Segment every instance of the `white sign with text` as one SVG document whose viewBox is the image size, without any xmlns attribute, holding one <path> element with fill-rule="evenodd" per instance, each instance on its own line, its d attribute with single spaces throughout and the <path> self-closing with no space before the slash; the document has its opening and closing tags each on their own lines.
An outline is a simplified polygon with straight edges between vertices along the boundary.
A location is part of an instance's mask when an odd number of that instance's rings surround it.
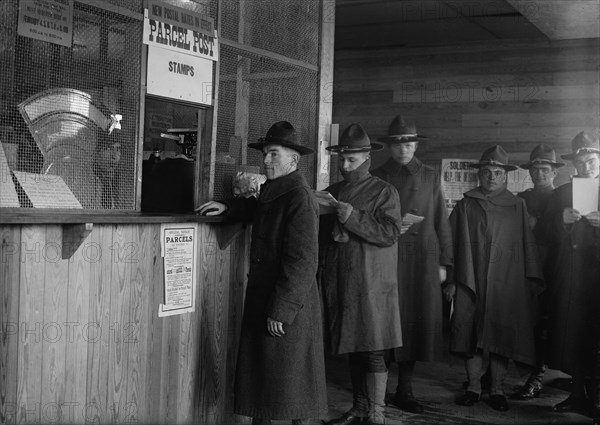
<svg viewBox="0 0 600 425">
<path fill-rule="evenodd" d="M 147 93 L 167 98 L 208 105 L 212 105 L 213 95 L 213 62 L 209 60 L 192 56 L 150 45 L 148 49 Z"/>
</svg>

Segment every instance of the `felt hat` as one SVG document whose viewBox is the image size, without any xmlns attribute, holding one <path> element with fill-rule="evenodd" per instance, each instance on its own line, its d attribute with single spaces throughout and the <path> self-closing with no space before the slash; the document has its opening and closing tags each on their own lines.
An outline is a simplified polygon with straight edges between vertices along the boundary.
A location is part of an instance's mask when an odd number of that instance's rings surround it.
<svg viewBox="0 0 600 425">
<path fill-rule="evenodd" d="M 278 145 L 292 149 L 303 155 L 313 153 L 313 149 L 300 144 L 298 135 L 293 125 L 286 121 L 279 121 L 272 125 L 268 131 L 265 137 L 258 139 L 258 142 L 248 144 L 248 147 L 260 150 L 269 145 Z"/>
<path fill-rule="evenodd" d="M 393 120 L 389 126 L 387 136 L 378 138 L 379 141 L 389 144 L 418 141 L 426 139 L 428 138 L 417 133 L 415 124 L 406 120 L 401 115 L 397 115 Z"/>
<path fill-rule="evenodd" d="M 547 164 L 557 168 L 564 166 L 566 164 L 559 162 L 557 162 L 555 152 L 552 148 L 544 144 L 540 144 L 531 151 L 529 162 L 519 166 L 524 169 L 528 169 L 532 166 L 538 164 Z"/>
<path fill-rule="evenodd" d="M 578 134 L 575 137 L 571 142 L 572 146 L 572 153 L 563 155 L 561 155 L 561 159 L 571 160 L 575 158 L 575 156 L 579 155 L 583 153 L 600 153 L 600 143 L 598 139 L 583 131 Z"/>
<path fill-rule="evenodd" d="M 483 152 L 480 161 L 476 163 L 469 164 L 470 167 L 475 168 L 480 168 L 484 166 L 497 166 L 503 168 L 507 171 L 513 171 L 517 169 L 517 166 L 508 164 L 508 155 L 502 147 L 498 145 L 496 145 Z"/>
<path fill-rule="evenodd" d="M 340 137 L 338 145 L 326 147 L 327 150 L 337 153 L 348 153 L 372 151 L 377 151 L 383 149 L 382 145 L 378 143 L 372 144 L 368 135 L 360 123 L 353 123 L 345 129 Z"/>
</svg>

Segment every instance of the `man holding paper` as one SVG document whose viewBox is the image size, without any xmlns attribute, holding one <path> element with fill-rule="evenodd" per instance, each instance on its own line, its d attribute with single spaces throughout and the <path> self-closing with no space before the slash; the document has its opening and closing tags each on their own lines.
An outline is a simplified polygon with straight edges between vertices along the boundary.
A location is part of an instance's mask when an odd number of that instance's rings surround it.
<svg viewBox="0 0 600 425">
<path fill-rule="evenodd" d="M 571 394 L 566 400 L 554 406 L 554 410 L 561 412 L 585 409 L 592 402 L 596 409 L 596 414 L 600 414 L 600 402 L 598 396 L 598 382 L 595 376 L 586 390 L 586 376 L 598 375 L 597 353 L 600 330 L 600 231 L 600 218 L 598 198 L 598 178 L 600 171 L 600 148 L 598 139 L 582 131 L 572 141 L 572 152 L 561 157 L 572 161 L 577 173 L 570 182 L 555 189 L 551 203 L 552 208 L 543 219 L 544 233 L 550 237 L 549 264 L 553 266 L 549 290 L 550 304 L 550 345 L 548 363 L 551 368 L 559 369 L 571 375 L 573 383 Z"/>
<path fill-rule="evenodd" d="M 387 367 L 384 360 L 384 350 L 400 346 L 402 342 L 397 281 L 397 240 L 400 234 L 400 207 L 398 193 L 394 187 L 369 173 L 370 161 L 370 151 L 381 147 L 377 145 L 371 145 L 369 137 L 360 124 L 352 124 L 341 135 L 339 144 L 326 148 L 338 154 L 338 164 L 343 180 L 328 187 L 325 192 L 317 192 L 317 199 L 323 205 L 330 208 L 333 213 L 322 215 L 320 226 L 320 280 L 324 301 L 328 347 L 333 354 L 349 353 L 350 373 L 353 390 L 353 407 L 341 416 L 330 421 L 329 425 L 372 424 L 384 424 L 383 410 L 387 379 Z"/>
<path fill-rule="evenodd" d="M 451 233 L 442 192 L 440 176 L 434 169 L 425 165 L 414 155 L 420 141 L 426 138 L 417 133 L 416 127 L 397 116 L 390 125 L 387 136 L 378 139 L 389 146 L 391 157 L 384 165 L 373 171 L 373 175 L 393 185 L 399 191 L 401 207 L 403 234 L 399 240 L 398 255 L 398 282 L 400 307 L 403 330 L 403 347 L 392 350 L 390 359 L 398 363 L 398 382 L 395 394 L 388 402 L 408 412 L 421 413 L 424 407 L 413 397 L 412 378 L 416 361 L 438 361 L 443 359 L 443 302 L 442 285 L 446 278 L 446 267 L 451 265 Z"/>
</svg>

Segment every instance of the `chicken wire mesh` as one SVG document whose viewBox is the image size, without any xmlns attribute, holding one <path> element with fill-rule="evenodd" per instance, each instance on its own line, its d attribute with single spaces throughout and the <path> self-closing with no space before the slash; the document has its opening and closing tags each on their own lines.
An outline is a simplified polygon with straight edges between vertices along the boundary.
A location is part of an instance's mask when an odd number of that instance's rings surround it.
<svg viewBox="0 0 600 425">
<path fill-rule="evenodd" d="M 220 65 L 214 198 L 220 200 L 231 195 L 231 178 L 238 170 L 259 171 L 262 164 L 262 152 L 252 149 L 248 149 L 246 145 L 264 136 L 272 124 L 282 120 L 289 121 L 296 128 L 302 144 L 315 148 L 317 144 L 318 73 L 317 69 L 319 48 L 320 1 L 312 0 L 293 1 L 255 0 L 238 1 L 222 0 L 221 37 L 240 43 L 234 46 L 222 42 L 220 50 Z M 299 168 L 310 183 L 314 183 L 315 160 L 312 155 L 301 158 Z"/>
<path fill-rule="evenodd" d="M 316 147 L 317 121 L 317 99 L 318 77 L 317 72 L 227 46 L 221 46 L 220 77 L 215 186 L 215 198 L 222 199 L 230 194 L 229 178 L 235 171 L 248 169 L 258 171 L 262 164 L 262 153 L 258 150 L 247 148 L 247 144 L 265 136 L 272 123 L 283 120 L 289 121 L 295 128 L 303 145 Z M 299 168 L 310 183 L 314 179 L 314 156 L 306 156 L 301 159 Z"/>
<path fill-rule="evenodd" d="M 0 136 L 11 171 L 41 175 L 59 176 L 65 182 L 84 209 L 135 209 L 137 140 L 139 117 L 141 46 L 142 21 L 84 4 L 74 2 L 71 47 L 23 36 L 17 33 L 19 3 L 17 0 L 2 1 L 0 49 L 4 71 L 0 76 L 1 94 Z M 34 205 L 15 179 L 21 207 L 30 207 Z"/>
</svg>

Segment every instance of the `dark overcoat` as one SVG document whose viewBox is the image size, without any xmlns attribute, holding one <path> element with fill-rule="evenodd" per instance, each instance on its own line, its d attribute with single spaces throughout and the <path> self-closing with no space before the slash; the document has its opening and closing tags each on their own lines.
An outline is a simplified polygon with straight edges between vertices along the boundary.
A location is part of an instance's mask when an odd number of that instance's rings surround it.
<svg viewBox="0 0 600 425">
<path fill-rule="evenodd" d="M 358 168 L 343 180 L 326 188 L 338 201 L 350 203 L 354 208 L 347 221 L 342 226 L 334 213 L 322 217 L 320 233 L 322 243 L 321 254 L 321 279 L 328 333 L 328 348 L 334 354 L 382 350 L 402 345 L 402 341 L 397 282 L 397 240 L 400 230 L 400 213 L 399 196 L 394 187 L 369 174 L 367 166 Z M 340 226 L 348 237 L 346 242 L 335 242 L 333 234 L 337 234 L 335 226 Z"/>
<path fill-rule="evenodd" d="M 572 182 L 555 189 L 550 211 L 544 223 L 547 235 L 551 238 L 548 257 L 552 270 L 549 288 L 550 344 L 548 363 L 550 367 L 561 370 L 569 374 L 577 374 L 590 368 L 594 339 L 599 334 L 600 320 L 600 229 L 593 226 L 584 218 L 570 225 L 564 225 L 562 218 L 563 209 L 572 207 Z"/>
<path fill-rule="evenodd" d="M 498 354 L 528 365 L 535 365 L 534 329 L 537 317 L 536 300 L 543 287 L 542 273 L 534 238 L 529 226 L 525 202 L 505 189 L 494 197 L 487 196 L 477 188 L 465 193 L 463 199 L 457 203 L 450 217 L 454 241 L 454 267 L 449 279 L 457 288 L 451 325 L 450 352 L 472 355 L 478 350 Z"/>
<path fill-rule="evenodd" d="M 443 334 L 443 298 L 439 273 L 440 266 L 452 266 L 452 238 L 440 182 L 440 176 L 434 169 L 425 165 L 418 158 L 414 158 L 403 167 L 391 158 L 381 167 L 373 171 L 374 175 L 392 184 L 399 191 L 402 216 L 409 213 L 426 217 L 421 223 L 415 224 L 399 239 L 398 277 L 400 306 L 403 336 L 403 346 L 394 350 L 395 361 L 413 360 L 426 361 L 441 360 L 444 351 Z"/>
<path fill-rule="evenodd" d="M 234 412 L 245 416 L 275 419 L 317 418 L 326 415 L 327 411 L 321 308 L 316 279 L 318 260 L 318 207 L 312 191 L 301 174 L 297 171 L 263 184 L 258 200 L 253 207 L 246 204 L 246 214 L 252 214 L 253 220 L 249 275 L 246 293 L 236 374 Z M 273 337 L 267 332 L 267 317 L 282 322 L 285 336 Z M 240 215 L 240 206 L 233 208 L 232 215 Z"/>
</svg>

